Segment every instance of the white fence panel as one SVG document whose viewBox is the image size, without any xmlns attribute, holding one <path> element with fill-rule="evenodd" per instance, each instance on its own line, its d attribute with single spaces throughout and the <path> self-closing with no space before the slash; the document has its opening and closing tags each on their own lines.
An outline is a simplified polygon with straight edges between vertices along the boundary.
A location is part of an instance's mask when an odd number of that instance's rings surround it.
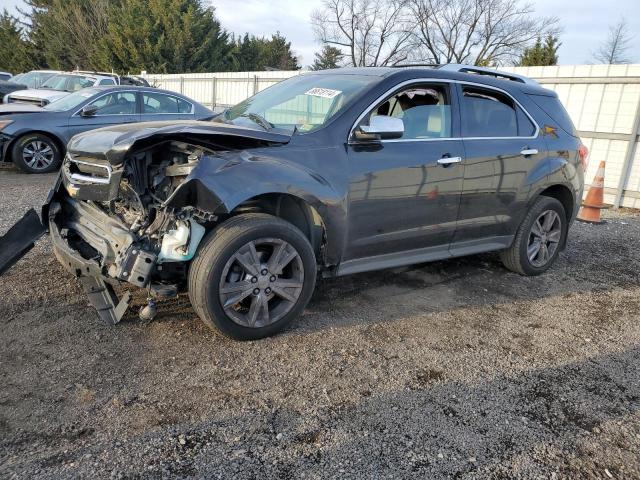
<svg viewBox="0 0 640 480">
<path fill-rule="evenodd" d="M 181 93 L 205 105 L 217 110 L 233 105 L 264 89 L 290 77 L 300 74 L 300 71 L 273 71 L 269 72 L 230 72 L 212 73 L 144 75 L 150 84 L 165 89 Z"/>
</svg>

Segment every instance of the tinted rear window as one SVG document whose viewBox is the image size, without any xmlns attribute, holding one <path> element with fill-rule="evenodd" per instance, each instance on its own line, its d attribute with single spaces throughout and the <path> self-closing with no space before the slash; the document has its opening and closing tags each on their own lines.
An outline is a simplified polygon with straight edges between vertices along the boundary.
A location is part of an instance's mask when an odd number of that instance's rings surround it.
<svg viewBox="0 0 640 480">
<path fill-rule="evenodd" d="M 564 130 L 569 134 L 573 136 L 578 136 L 572 120 L 563 106 L 557 97 L 538 95 L 531 95 L 530 93 L 529 98 L 534 101 L 536 105 L 542 109 L 546 113 Z"/>
<path fill-rule="evenodd" d="M 528 137 L 534 135 L 536 127 L 518 105 L 508 96 L 494 90 L 471 87 L 463 87 L 463 137 L 494 137 L 498 138 L 521 137 Z"/>
</svg>

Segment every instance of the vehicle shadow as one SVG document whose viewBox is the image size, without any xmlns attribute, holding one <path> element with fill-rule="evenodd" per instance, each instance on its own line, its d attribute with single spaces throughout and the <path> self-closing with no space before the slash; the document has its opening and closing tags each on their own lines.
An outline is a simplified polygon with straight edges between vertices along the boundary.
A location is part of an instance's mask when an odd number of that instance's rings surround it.
<svg viewBox="0 0 640 480">
<path fill-rule="evenodd" d="M 580 225 L 568 246 L 548 272 L 538 277 L 526 277 L 508 271 L 502 264 L 497 253 L 477 255 L 396 269 L 364 273 L 319 281 L 316 290 L 301 324 L 305 331 L 358 323 L 387 322 L 395 319 L 462 308 L 509 304 L 597 291 L 607 291 L 640 286 L 640 255 L 627 237 L 606 232 L 594 232 L 603 235 L 598 238 L 588 226 Z M 331 320 L 321 321 L 327 313 Z"/>
<path fill-rule="evenodd" d="M 175 416 L 169 423 L 136 433 L 129 431 L 126 442 L 113 445 L 108 436 L 92 446 L 92 452 L 108 448 L 118 460 L 120 478 L 135 478 L 141 474 L 141 465 L 150 466 L 145 475 L 212 478 L 234 469 L 236 478 L 320 478 L 348 477 L 356 473 L 364 478 L 383 477 L 393 472 L 394 478 L 554 478 L 606 478 L 605 469 L 615 478 L 639 478 L 640 437 L 631 433 L 637 428 L 640 405 L 640 348 L 632 347 L 570 362 L 494 376 L 475 375 L 473 382 L 450 379 L 445 371 L 416 369 L 406 376 L 404 388 L 379 395 L 362 390 L 357 398 L 343 400 L 340 392 L 329 388 L 304 410 L 291 406 L 289 395 L 267 403 L 252 399 L 250 384 L 240 391 L 227 404 L 219 405 L 224 383 L 197 390 L 199 403 L 182 393 L 198 380 L 171 379 L 181 383 L 161 403 L 171 406 Z M 72 462 L 81 467 L 86 461 L 101 466 L 101 457 L 85 458 L 87 437 L 67 438 L 58 446 L 55 438 L 38 438 L 49 445 L 43 456 L 28 459 L 53 474 L 60 464 Z M 152 407 L 155 393 L 120 406 L 121 424 L 136 425 L 139 402 Z M 100 419 L 93 415 L 79 419 L 74 428 L 91 434 L 100 428 Z M 216 409 L 203 414 L 203 403 L 219 403 Z M 319 393 L 324 385 L 314 385 L 308 396 Z M 301 386 L 292 378 L 287 385 L 293 391 Z M 139 390 L 146 389 L 145 380 L 156 375 L 140 378 Z M 64 463 L 58 460 L 64 447 Z M 144 448 L 151 441 L 154 449 Z M 228 438 L 240 434 L 233 442 Z"/>
</svg>

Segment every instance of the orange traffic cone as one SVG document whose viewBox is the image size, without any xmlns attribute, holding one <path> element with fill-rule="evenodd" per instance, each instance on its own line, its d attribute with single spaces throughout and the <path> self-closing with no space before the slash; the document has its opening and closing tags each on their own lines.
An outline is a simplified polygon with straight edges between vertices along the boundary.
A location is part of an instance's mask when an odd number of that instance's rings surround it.
<svg viewBox="0 0 640 480">
<path fill-rule="evenodd" d="M 603 222 L 600 217 L 600 210 L 605 209 L 610 207 L 603 203 L 604 187 L 605 161 L 601 161 L 598 170 L 590 187 L 577 217 L 578 220 L 585 222 L 598 224 Z"/>
</svg>

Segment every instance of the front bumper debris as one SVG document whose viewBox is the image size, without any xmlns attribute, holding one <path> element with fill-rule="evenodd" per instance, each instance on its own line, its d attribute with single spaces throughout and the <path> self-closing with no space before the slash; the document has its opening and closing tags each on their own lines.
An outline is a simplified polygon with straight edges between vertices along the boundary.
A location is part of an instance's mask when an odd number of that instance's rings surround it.
<svg viewBox="0 0 640 480">
<path fill-rule="evenodd" d="M 23 218 L 14 225 L 4 236 L 0 238 L 0 275 L 4 274 L 13 265 L 29 251 L 33 248 L 36 240 L 46 233 L 46 229 L 42 223 L 39 216 L 35 210 L 31 209 L 25 214 Z"/>
<path fill-rule="evenodd" d="M 54 255 L 67 271 L 76 276 L 86 292 L 91 304 L 96 310 L 101 319 L 110 325 L 115 325 L 120 321 L 128 308 L 131 300 L 131 295 L 128 291 L 123 295 L 122 299 L 118 299 L 113 287 L 103 279 L 101 267 L 93 260 L 89 260 L 82 257 L 79 252 L 70 247 L 67 241 L 61 236 L 60 229 L 51 216 L 49 222 L 50 235 L 53 245 Z"/>
<path fill-rule="evenodd" d="M 9 146 L 13 138 L 5 134 L 0 133 L 0 162 L 7 162 L 11 161 L 9 153 Z"/>
<path fill-rule="evenodd" d="M 32 210 L 0 240 L 0 273 L 11 267 L 32 247 L 34 241 L 48 230 L 52 242 L 54 255 L 63 267 L 73 275 L 83 287 L 100 317 L 112 326 L 122 319 L 132 299 L 128 292 L 119 299 L 114 288 L 126 284 L 148 289 L 148 297 L 175 297 L 186 284 L 188 265 L 206 231 L 205 225 L 217 219 L 210 211 L 190 206 L 167 206 L 167 201 L 184 183 L 197 161 L 199 148 L 170 145 L 167 150 L 164 145 L 151 152 L 140 153 L 125 164 L 115 166 L 103 159 L 67 155 L 55 185 L 42 209 L 41 217 Z"/>
</svg>

